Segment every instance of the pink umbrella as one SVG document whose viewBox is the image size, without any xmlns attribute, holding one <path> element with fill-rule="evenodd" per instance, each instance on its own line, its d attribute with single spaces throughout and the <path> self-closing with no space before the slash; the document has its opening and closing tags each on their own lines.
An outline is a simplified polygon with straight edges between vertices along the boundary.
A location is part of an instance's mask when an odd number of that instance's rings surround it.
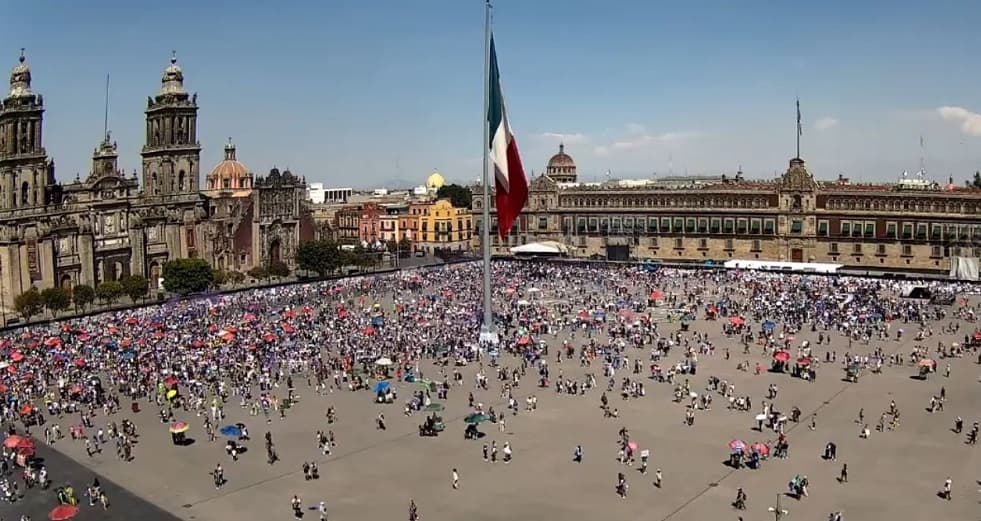
<svg viewBox="0 0 981 521">
<path fill-rule="evenodd" d="M 634 451 L 638 450 L 639 446 L 638 445 L 635 441 L 629 441 L 627 445 L 630 450 Z"/>
</svg>

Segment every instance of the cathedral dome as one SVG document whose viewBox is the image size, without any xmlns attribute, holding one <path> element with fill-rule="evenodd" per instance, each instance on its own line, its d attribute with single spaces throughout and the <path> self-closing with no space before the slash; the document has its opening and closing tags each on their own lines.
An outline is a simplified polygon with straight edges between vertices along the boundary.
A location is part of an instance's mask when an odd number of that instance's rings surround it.
<svg viewBox="0 0 981 521">
<path fill-rule="evenodd" d="M 215 166 L 207 176 L 206 181 L 207 189 L 211 191 L 240 191 L 252 189 L 252 175 L 244 164 L 238 161 L 236 157 L 236 148 L 230 138 L 224 149 L 225 154 L 224 159 Z"/>
<path fill-rule="evenodd" d="M 434 171 L 427 179 L 426 183 L 426 187 L 431 190 L 438 190 L 445 185 L 445 180 L 443 176 L 438 172 Z"/>
<path fill-rule="evenodd" d="M 564 168 L 575 167 L 575 163 L 572 157 L 564 152 L 564 144 L 559 144 L 559 152 L 550 158 L 547 165 L 548 168 Z"/>
</svg>

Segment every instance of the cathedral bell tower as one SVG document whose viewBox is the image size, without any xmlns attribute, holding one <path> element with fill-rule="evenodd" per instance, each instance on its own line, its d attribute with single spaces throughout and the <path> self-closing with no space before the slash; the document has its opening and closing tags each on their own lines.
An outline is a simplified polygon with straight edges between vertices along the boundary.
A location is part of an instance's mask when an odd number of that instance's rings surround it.
<svg viewBox="0 0 981 521">
<path fill-rule="evenodd" d="M 31 73 L 22 48 L 18 63 L 11 71 L 9 92 L 0 105 L 0 209 L 9 210 L 42 206 L 48 203 L 49 187 L 55 184 L 53 162 L 48 159 L 42 143 L 43 98 L 31 90 Z"/>
<path fill-rule="evenodd" d="M 196 94 L 190 96 L 184 88 L 182 70 L 177 64 L 176 52 L 163 72 L 161 89 L 155 97 L 147 99 L 145 144 L 142 150 L 143 192 L 146 198 L 179 198 L 196 197 L 199 190 L 199 160 L 201 147 L 198 142 L 196 125 L 197 109 Z"/>
</svg>

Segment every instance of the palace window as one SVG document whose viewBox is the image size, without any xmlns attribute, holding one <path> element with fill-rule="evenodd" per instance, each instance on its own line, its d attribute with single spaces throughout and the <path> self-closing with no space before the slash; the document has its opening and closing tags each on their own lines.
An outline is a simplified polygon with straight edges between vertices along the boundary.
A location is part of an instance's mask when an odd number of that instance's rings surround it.
<svg viewBox="0 0 981 521">
<path fill-rule="evenodd" d="M 760 234 L 761 228 L 761 221 L 758 219 L 752 219 L 750 222 L 750 233 L 755 234 Z"/>
<path fill-rule="evenodd" d="M 658 233 L 658 218 L 654 217 L 647 218 L 647 231 L 650 233 Z"/>
<path fill-rule="evenodd" d="M 737 219 L 736 232 L 739 234 L 745 234 L 747 231 L 747 219 L 743 218 L 739 218 L 741 219 Z"/>
<path fill-rule="evenodd" d="M 913 224 L 909 223 L 904 223 L 903 226 L 902 239 L 911 239 L 913 236 Z"/>
<path fill-rule="evenodd" d="M 752 246 L 751 251 L 755 252 L 759 252 L 763 250 L 762 249 L 761 247 L 762 243 L 760 240 L 756 239 L 755 238 L 752 242 Z"/>
<path fill-rule="evenodd" d="M 540 230 L 544 230 L 548 228 L 548 218 L 546 217 L 539 217 L 538 220 L 538 229 Z"/>
<path fill-rule="evenodd" d="M 775 221 L 772 219 L 767 219 L 763 221 L 764 227 L 764 234 L 769 235 L 774 234 L 775 226 Z"/>
<path fill-rule="evenodd" d="M 932 246 L 931 249 L 931 257 L 941 257 L 942 255 L 942 250 L 940 246 Z"/>
<path fill-rule="evenodd" d="M 607 218 L 601 218 L 600 221 L 599 226 L 599 230 L 601 234 L 605 234 L 609 233 L 609 219 Z"/>
<path fill-rule="evenodd" d="M 839 253 L 839 244 L 835 242 L 831 242 L 833 243 L 829 243 L 829 253 L 835 255 Z"/>
<path fill-rule="evenodd" d="M 576 229 L 578 234 L 582 234 L 586 232 L 587 224 L 587 219 L 583 217 L 578 217 L 576 223 Z"/>
<path fill-rule="evenodd" d="M 908 244 L 904 244 L 902 247 L 902 255 L 905 256 L 912 256 L 912 246 Z"/>
<path fill-rule="evenodd" d="M 942 237 L 942 225 L 936 224 L 931 225 L 931 240 L 940 240 Z"/>
<path fill-rule="evenodd" d="M 610 228 L 611 233 L 617 234 L 621 233 L 622 229 L 621 224 L 621 218 L 617 217 L 611 219 L 611 230 Z"/>
<path fill-rule="evenodd" d="M 710 229 L 711 233 L 719 233 L 721 229 L 721 219 L 717 218 L 712 218 L 710 221 Z"/>
<path fill-rule="evenodd" d="M 791 233 L 798 234 L 802 233 L 803 223 L 801 220 L 794 220 L 791 224 Z"/>
<path fill-rule="evenodd" d="M 653 248 L 657 248 L 658 246 L 658 238 L 656 237 L 651 237 L 650 240 L 650 246 Z"/>
<path fill-rule="evenodd" d="M 725 239 L 725 249 L 731 251 L 735 249 L 734 246 L 734 240 L 730 238 L 731 239 Z"/>
<path fill-rule="evenodd" d="M 829 224 L 827 220 L 818 221 L 817 232 L 818 236 L 828 236 L 828 228 Z"/>
<path fill-rule="evenodd" d="M 624 233 L 631 234 L 634 232 L 634 217 L 625 217 L 622 221 L 622 229 Z"/>
<path fill-rule="evenodd" d="M 696 226 L 696 220 L 693 218 L 688 218 L 687 220 L 686 218 L 685 228 L 685 232 L 687 233 L 691 233 L 695 232 Z"/>
<path fill-rule="evenodd" d="M 597 218 L 589 218 L 588 223 L 588 231 L 591 233 L 596 233 L 599 231 L 599 227 L 598 220 Z"/>
<path fill-rule="evenodd" d="M 703 238 L 699 240 L 699 249 L 703 250 L 708 249 L 708 240 Z"/>
<path fill-rule="evenodd" d="M 853 246 L 853 253 L 856 254 L 861 255 L 862 253 L 862 244 L 860 243 L 854 243 Z"/>
<path fill-rule="evenodd" d="M 875 222 L 866 222 L 864 225 L 864 237 L 873 237 L 875 234 Z"/>
<path fill-rule="evenodd" d="M 730 218 L 723 219 L 723 233 L 733 233 L 734 229 L 734 220 Z M 979 233 L 977 237 L 981 237 L 981 233 Z"/>
<path fill-rule="evenodd" d="M 883 256 L 886 255 L 886 245 L 884 244 L 878 244 L 877 247 L 877 255 Z"/>
<path fill-rule="evenodd" d="M 916 231 L 916 239 L 926 239 L 927 235 L 927 224 L 917 224 Z"/>
<path fill-rule="evenodd" d="M 698 224 L 697 228 L 699 233 L 706 233 L 708 230 L 708 219 L 706 218 L 699 218 L 698 220 Z"/>
<path fill-rule="evenodd" d="M 682 218 L 676 218 L 673 220 L 672 231 L 672 232 L 676 233 L 680 233 L 683 231 L 683 227 L 684 223 Z"/>
<path fill-rule="evenodd" d="M 840 235 L 843 236 L 849 236 L 851 233 L 851 223 L 848 221 L 844 221 L 840 223 Z"/>
<path fill-rule="evenodd" d="M 683 243 L 683 239 L 677 237 L 674 241 L 674 248 L 677 249 L 683 249 L 684 247 Z"/>
<path fill-rule="evenodd" d="M 892 239 L 896 238 L 897 228 L 897 223 L 893 222 L 889 222 L 891 223 L 887 223 L 887 230 L 886 234 L 887 238 Z"/>
</svg>

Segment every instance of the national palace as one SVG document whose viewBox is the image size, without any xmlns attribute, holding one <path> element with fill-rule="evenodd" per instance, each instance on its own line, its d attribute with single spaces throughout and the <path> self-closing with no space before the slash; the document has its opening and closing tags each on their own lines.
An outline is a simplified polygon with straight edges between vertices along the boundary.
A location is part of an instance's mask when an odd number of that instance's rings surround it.
<svg viewBox="0 0 981 521">
<path fill-rule="evenodd" d="M 128 174 L 117 165 L 117 145 L 106 131 L 94 149 L 90 174 L 63 185 L 55 180 L 55 165 L 43 145 L 44 98 L 32 89 L 32 72 L 23 53 L 11 72 L 9 91 L 0 104 L 0 308 L 11 309 L 15 296 L 32 288 L 85 284 L 93 286 L 134 274 L 147 277 L 152 287 L 157 287 L 163 262 L 173 258 L 202 257 L 218 268 L 241 271 L 279 261 L 292 264 L 298 242 L 313 236 L 313 226 L 305 201 L 306 182 L 300 177 L 274 168 L 266 176 L 256 177 L 237 159 L 235 146 L 228 142 L 223 161 L 213 168 L 201 185 L 197 95 L 185 90 L 183 72 L 174 55 L 164 69 L 157 92 L 146 100 L 141 172 Z"/>
<path fill-rule="evenodd" d="M 981 190 L 931 182 L 921 173 L 902 176 L 892 184 L 854 184 L 841 177 L 833 181 L 817 181 L 800 157 L 791 159 L 785 174 L 771 181 L 746 180 L 741 172 L 731 176 L 681 177 L 639 181 L 578 182 L 575 163 L 562 147 L 549 161 L 543 174 L 530 178 L 528 205 L 503 242 L 498 238 L 495 217 L 491 221 L 492 251 L 495 255 L 508 255 L 512 247 L 543 241 L 560 242 L 572 257 L 619 260 L 640 259 L 692 262 L 720 262 L 732 259 L 834 263 L 873 270 L 920 271 L 949 271 L 952 257 L 981 257 Z M 473 187 L 474 230 L 481 230 L 482 187 Z M 480 234 L 475 231 L 474 248 L 479 248 Z"/>
</svg>

